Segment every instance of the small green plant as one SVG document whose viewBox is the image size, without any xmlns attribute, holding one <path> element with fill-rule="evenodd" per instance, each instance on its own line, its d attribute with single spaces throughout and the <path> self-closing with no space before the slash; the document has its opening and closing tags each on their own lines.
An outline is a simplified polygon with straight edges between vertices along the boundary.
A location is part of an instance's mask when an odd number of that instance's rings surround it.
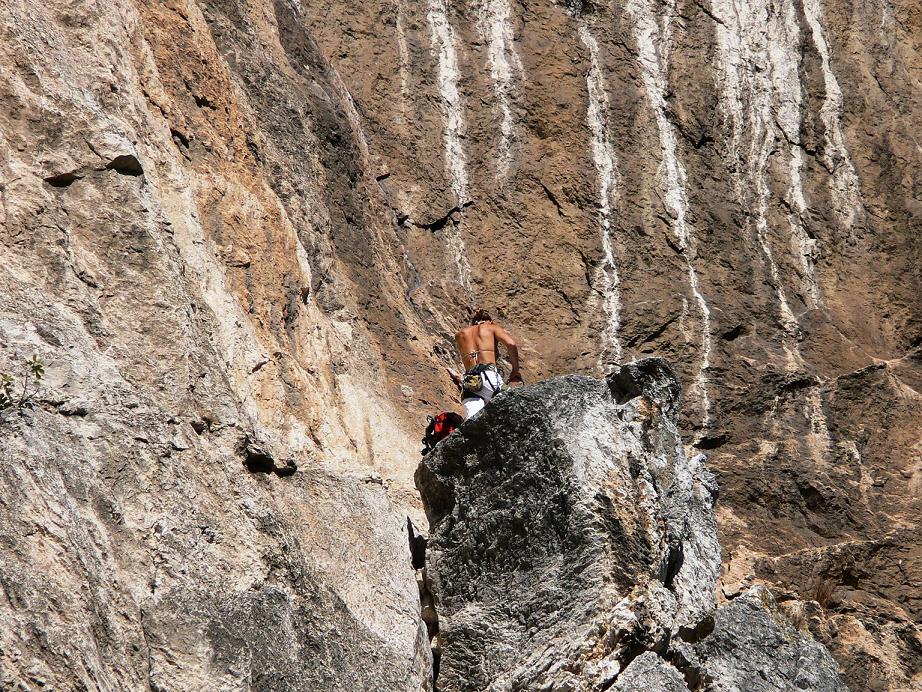
<svg viewBox="0 0 922 692">
<path fill-rule="evenodd" d="M 45 374 L 45 366 L 43 360 L 37 355 L 33 355 L 31 359 L 25 362 L 21 372 L 18 376 L 7 372 L 0 372 L 0 418 L 31 406 L 34 398 L 39 390 L 39 386 Z"/>
</svg>

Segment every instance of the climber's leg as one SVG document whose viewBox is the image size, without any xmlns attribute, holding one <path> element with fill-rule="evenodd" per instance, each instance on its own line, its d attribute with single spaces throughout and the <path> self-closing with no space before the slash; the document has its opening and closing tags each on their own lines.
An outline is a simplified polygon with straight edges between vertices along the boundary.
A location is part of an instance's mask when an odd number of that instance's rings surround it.
<svg viewBox="0 0 922 692">
<path fill-rule="evenodd" d="M 502 377 L 498 371 L 492 368 L 484 371 L 481 375 L 483 382 L 481 389 L 477 392 L 477 396 L 467 397 L 462 400 L 462 405 L 464 409 L 464 419 L 467 420 L 482 409 L 496 394 L 500 392 L 503 385 Z"/>
<path fill-rule="evenodd" d="M 484 408 L 486 402 L 485 402 L 483 398 L 479 397 L 471 397 L 463 399 L 461 403 L 464 410 L 464 419 L 467 420 Z"/>
<path fill-rule="evenodd" d="M 503 386 L 503 381 L 502 376 L 497 369 L 489 369 L 484 374 L 484 385 L 481 391 L 481 396 L 487 404 L 494 396 L 500 392 Z"/>
</svg>

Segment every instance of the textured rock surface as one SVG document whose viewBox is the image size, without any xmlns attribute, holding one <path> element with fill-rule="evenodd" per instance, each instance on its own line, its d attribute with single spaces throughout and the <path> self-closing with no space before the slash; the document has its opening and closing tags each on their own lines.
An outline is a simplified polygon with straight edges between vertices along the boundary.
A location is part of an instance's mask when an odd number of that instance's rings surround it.
<svg viewBox="0 0 922 692">
<path fill-rule="evenodd" d="M 442 250 L 453 236 L 464 241 L 475 299 L 498 306 L 524 344 L 531 380 L 650 354 L 665 355 L 676 365 L 687 388 L 681 424 L 689 440 L 708 450 L 723 493 L 718 518 L 724 551 L 727 595 L 759 579 L 785 588 L 792 599 L 814 600 L 818 583 L 834 586 L 834 597 L 820 618 L 846 637 L 828 640 L 855 688 L 898 689 L 922 685 L 922 613 L 918 605 L 922 466 L 922 301 L 919 169 L 922 152 L 914 143 L 922 118 L 920 10 L 915 2 L 661 0 L 514 2 L 510 0 L 377 0 L 361 3 L 301 3 L 311 31 L 354 98 L 369 143 L 389 177 L 381 183 L 420 278 L 419 300 L 461 271 Z M 433 221 L 448 214 L 453 221 L 431 233 Z M 470 205 L 450 215 L 463 197 Z"/>
<path fill-rule="evenodd" d="M 99 394 L 85 413 L 68 415 L 41 409 L 4 434 L 4 465 L 0 477 L 2 628 L 0 635 L 0 688 L 184 690 L 199 689 L 366 690 L 370 676 L 392 689 L 425 689 L 430 665 L 424 629 L 419 626 L 416 586 L 404 564 L 407 554 L 402 521 L 382 486 L 358 475 L 350 478 L 306 468 L 287 478 L 247 472 L 240 457 L 231 452 L 236 431 L 231 426 L 197 435 L 187 422 L 173 421 L 126 386 Z"/>
<path fill-rule="evenodd" d="M 90 573 L 101 595 L 133 623 L 93 630 L 66 660 L 46 641 L 51 630 L 18 601 L 0 598 L 0 667 L 13 678 L 63 680 L 108 675 L 105 658 L 139 645 L 141 610 L 150 611 L 152 573 L 169 582 L 160 592 L 206 584 L 220 601 L 272 586 L 260 522 L 270 515 L 304 551 L 294 561 L 407 661 L 419 652 L 412 578 L 402 546 L 404 516 L 419 513 L 412 480 L 422 416 L 450 402 L 451 334 L 471 301 L 494 306 L 522 343 L 528 382 L 564 372 L 599 373 L 618 360 L 654 353 L 669 356 L 686 384 L 681 426 L 687 440 L 708 451 L 723 492 L 717 517 L 725 560 L 720 599 L 763 580 L 784 592 L 783 607 L 807 612 L 810 629 L 832 649 L 854 689 L 897 690 L 922 685 L 922 544 L 922 398 L 919 167 L 921 13 L 915 3 L 889 0 L 667 1 L 370 0 L 362 3 L 303 0 L 8 0 L 0 9 L 0 372 L 39 352 L 50 373 L 34 417 L 0 428 L 4 511 L 16 529 L 0 529 L 3 584 L 57 579 L 55 608 L 69 628 L 102 612 L 80 589 Z M 204 524 L 229 536 L 253 535 L 255 548 L 213 556 L 191 548 Z M 50 538 L 52 521 L 89 534 L 111 562 L 104 570 L 73 543 Z M 147 543 L 162 515 L 175 519 L 182 549 Z M 248 475 L 247 444 L 272 457 L 271 475 Z M 118 681 L 145 678 L 145 655 L 118 656 L 128 662 Z M 204 664 L 209 652 L 177 645 L 190 669 Z M 103 499 L 132 522 L 112 527 Z M 152 566 L 160 551 L 187 576 Z M 280 582 L 298 608 L 296 578 Z M 274 591 L 259 602 L 280 613 Z M 104 580 L 123 569 L 118 587 Z"/>
<path fill-rule="evenodd" d="M 381 364 L 388 333 L 412 354 L 417 331 L 420 358 L 430 344 L 421 328 L 386 302 L 405 307 L 388 252 L 387 225 L 369 198 L 362 156 L 336 78 L 280 4 L 278 20 L 270 2 L 254 15 L 242 3 L 4 2 L 0 8 L 0 248 L 0 372 L 14 372 L 35 352 L 45 360 L 48 374 L 33 411 L 0 426 L 0 688 L 109 689 L 364 689 L 379 682 L 390 689 L 424 689 L 430 678 L 429 654 L 404 532 L 417 445 L 404 428 L 389 375 L 411 383 L 423 399 L 428 385 Z M 390 326 L 371 327 L 385 306 Z"/>
<path fill-rule="evenodd" d="M 697 673 L 707 680 L 710 688 L 718 690 L 743 690 L 755 692 L 801 690 L 846 691 L 846 687 L 839 678 L 835 662 L 829 652 L 808 635 L 798 631 L 778 608 L 772 597 L 764 587 L 757 587 L 717 610 L 713 633 L 695 647 L 700 667 Z"/>
<path fill-rule="evenodd" d="M 638 638 L 657 643 L 671 631 L 694 626 L 713 610 L 720 559 L 712 503 L 717 487 L 699 459 L 689 462 L 684 456 L 673 418 L 659 409 L 639 413 L 640 398 L 619 409 L 604 380 L 567 376 L 503 395 L 426 457 L 416 476 L 430 522 L 427 569 L 440 618 L 440 642 L 444 651 L 439 679 L 446 689 L 481 689 L 559 684 L 587 667 L 586 679 L 599 685 Z M 659 379 L 678 385 L 665 363 L 654 361 Z"/>
<path fill-rule="evenodd" d="M 677 669 L 652 652 L 645 652 L 633 660 L 631 664 L 617 679 L 611 688 L 617 692 L 629 692 L 635 690 L 662 690 L 662 692 L 687 692 L 688 688 L 682 676 Z"/>
<path fill-rule="evenodd" d="M 432 529 L 425 556 L 428 581 L 439 615 L 440 672 L 436 683 L 441 690 L 559 690 L 636 689 L 687 690 L 686 683 L 715 690 L 845 690 L 830 653 L 808 635 L 795 630 L 761 586 L 715 611 L 720 560 L 713 506 L 717 488 L 701 457 L 686 459 L 676 431 L 679 386 L 675 375 L 662 359 L 648 359 L 622 368 L 606 381 L 582 377 L 559 378 L 504 394 L 440 445 L 421 464 L 416 475 Z"/>
</svg>

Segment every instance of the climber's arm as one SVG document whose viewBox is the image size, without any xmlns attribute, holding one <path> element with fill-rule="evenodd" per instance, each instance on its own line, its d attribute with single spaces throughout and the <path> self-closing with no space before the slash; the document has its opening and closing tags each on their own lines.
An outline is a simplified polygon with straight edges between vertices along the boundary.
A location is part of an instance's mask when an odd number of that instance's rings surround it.
<svg viewBox="0 0 922 692">
<path fill-rule="evenodd" d="M 509 379 L 510 383 L 515 382 L 521 382 L 521 377 L 519 369 L 519 361 L 517 344 L 513 337 L 504 329 L 498 325 L 494 325 L 494 336 L 497 341 L 503 343 L 506 347 L 507 355 L 512 367 Z"/>
</svg>

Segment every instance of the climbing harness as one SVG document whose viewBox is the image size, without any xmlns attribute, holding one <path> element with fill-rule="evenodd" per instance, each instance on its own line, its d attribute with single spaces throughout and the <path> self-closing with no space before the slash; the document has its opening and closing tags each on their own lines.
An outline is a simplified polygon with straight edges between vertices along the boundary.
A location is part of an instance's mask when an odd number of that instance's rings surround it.
<svg viewBox="0 0 922 692">
<path fill-rule="evenodd" d="M 504 385 L 495 386 L 485 374 L 491 371 L 499 377 L 499 373 L 495 365 L 491 363 L 489 364 L 479 364 L 464 373 L 461 379 L 462 398 L 469 398 L 473 397 L 484 398 L 480 393 L 486 383 L 491 390 L 491 396 L 496 394 L 504 389 Z"/>
</svg>

